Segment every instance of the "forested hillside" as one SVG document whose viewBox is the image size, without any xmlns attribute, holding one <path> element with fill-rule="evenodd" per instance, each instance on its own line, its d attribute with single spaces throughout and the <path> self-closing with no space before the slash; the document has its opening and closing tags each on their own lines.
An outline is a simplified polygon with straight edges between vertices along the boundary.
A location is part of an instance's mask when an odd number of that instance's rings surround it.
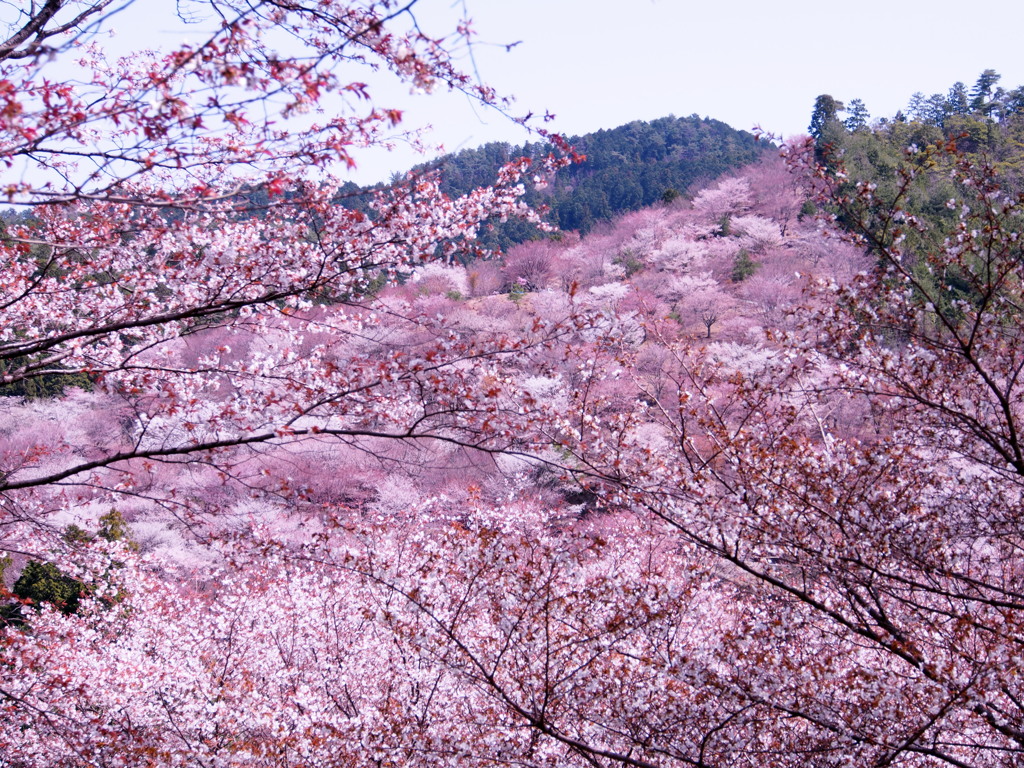
<svg viewBox="0 0 1024 768">
<path fill-rule="evenodd" d="M 691 192 L 695 184 L 709 181 L 758 159 L 769 151 L 769 145 L 756 139 L 750 132 L 734 130 L 722 122 L 694 115 L 686 118 L 667 117 L 647 122 L 639 121 L 581 136 L 568 137 L 569 143 L 586 159 L 562 169 L 539 186 L 527 179 L 525 201 L 532 206 L 550 209 L 545 219 L 563 230 L 584 233 L 614 216 Z M 550 145 L 538 143 L 515 146 L 497 143 L 458 152 L 415 170 L 421 172 L 435 167 L 441 171 L 441 191 L 457 197 L 492 180 L 501 166 L 520 156 L 540 159 L 553 150 Z M 537 236 L 537 229 L 505 224 L 500 226 L 492 241 L 502 248 Z"/>
<path fill-rule="evenodd" d="M 222 0 L 211 37 L 157 55 L 103 56 L 94 28 L 109 4 L 52 2 L 30 7 L 0 49 L 0 148 L 9 200 L 27 213 L 7 217 L 0 243 L 0 565 L 0 768 L 212 767 L 217 768 L 850 768 L 1016 768 L 1024 755 L 1024 238 L 1014 150 L 1017 97 L 985 74 L 967 100 L 916 100 L 938 111 L 871 122 L 860 104 L 844 123 L 836 99 L 819 97 L 808 136 L 772 150 L 711 120 L 665 118 L 577 139 L 589 161 L 571 166 L 568 142 L 543 132 L 522 153 L 494 144 L 441 163 L 446 176 L 419 172 L 341 206 L 349 188 L 330 174 L 360 148 L 380 142 L 402 117 L 340 74 L 367 60 L 405 89 L 453 89 L 486 106 L 506 104 L 448 54 L 473 40 L 467 23 L 442 40 L 423 33 L 416 4 L 323 0 L 315 4 Z M 503 218 L 535 234 L 484 260 L 478 242 Z M 82 75 L 71 88 L 46 66 L 72 56 Z M 564 229 L 543 221 L 523 199 L 548 201 Z"/>
<path fill-rule="evenodd" d="M 847 177 L 842 193 L 851 196 L 858 181 L 873 184 L 873 195 L 892 207 L 897 201 L 902 209 L 934 225 L 947 228 L 956 220 L 956 213 L 947 203 L 955 193 L 955 182 L 949 177 L 953 163 L 950 155 L 929 149 L 955 143 L 958 157 L 990 166 L 1001 188 L 1010 193 L 1024 192 L 1024 85 L 1008 90 L 998 86 L 1001 76 L 993 70 L 985 70 L 970 89 L 962 82 L 953 83 L 946 94 L 914 94 L 905 110 L 872 121 L 865 105 L 858 99 L 852 100 L 848 108 L 828 94 L 817 97 L 809 129 L 819 160 L 834 171 L 842 171 Z M 843 212 L 841 223 L 855 229 L 858 222 Z M 912 181 L 906 177 L 906 170 L 920 172 Z"/>
</svg>

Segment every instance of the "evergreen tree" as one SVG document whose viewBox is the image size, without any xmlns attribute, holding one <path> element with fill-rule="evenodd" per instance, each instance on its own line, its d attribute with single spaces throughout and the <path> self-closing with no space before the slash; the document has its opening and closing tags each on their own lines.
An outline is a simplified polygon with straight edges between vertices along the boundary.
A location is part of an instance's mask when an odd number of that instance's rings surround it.
<svg viewBox="0 0 1024 768">
<path fill-rule="evenodd" d="M 46 602 L 52 604 L 66 614 L 73 614 L 78 610 L 80 598 L 88 592 L 86 586 L 81 582 L 61 572 L 57 566 L 51 563 L 44 563 L 30 560 L 26 565 L 12 590 L 15 595 L 24 600 L 28 600 L 35 604 Z"/>
<path fill-rule="evenodd" d="M 912 120 L 921 121 L 925 121 L 926 105 L 926 98 L 922 92 L 918 91 L 912 94 L 907 105 L 907 112 Z"/>
<path fill-rule="evenodd" d="M 970 94 L 971 99 L 970 106 L 973 111 L 982 113 L 987 115 L 991 114 L 993 91 L 1001 76 L 992 69 L 985 69 L 978 78 L 975 85 Z"/>
<path fill-rule="evenodd" d="M 838 101 L 828 94 L 822 94 L 817 97 L 809 126 L 809 133 L 819 147 L 822 145 L 829 128 L 839 123 L 838 113 L 844 110 L 843 102 Z"/>
<path fill-rule="evenodd" d="M 969 95 L 965 84 L 961 81 L 957 81 L 949 90 L 947 98 L 947 108 L 949 113 L 955 115 L 967 115 L 970 111 Z"/>
<path fill-rule="evenodd" d="M 760 264 L 752 259 L 747 249 L 741 249 L 734 258 L 732 270 L 730 275 L 732 282 L 741 282 L 754 274 L 757 270 Z"/>
<path fill-rule="evenodd" d="M 924 121 L 940 127 L 944 126 L 947 117 L 950 113 L 948 99 L 940 93 L 935 93 L 926 100 L 924 104 Z"/>
<path fill-rule="evenodd" d="M 1024 114 L 1024 86 L 1020 86 L 1005 93 L 1003 100 L 1003 107 L 1005 116 L 1008 117 Z"/>
<path fill-rule="evenodd" d="M 130 549 L 137 550 L 139 545 L 132 539 L 130 528 L 120 511 L 115 508 L 111 509 L 99 518 L 100 527 L 96 535 L 110 542 L 121 542 Z"/>
<path fill-rule="evenodd" d="M 851 132 L 864 129 L 868 127 L 868 121 L 870 118 L 870 114 L 862 100 L 858 98 L 851 100 L 848 112 L 848 116 L 844 123 L 845 129 Z"/>
</svg>

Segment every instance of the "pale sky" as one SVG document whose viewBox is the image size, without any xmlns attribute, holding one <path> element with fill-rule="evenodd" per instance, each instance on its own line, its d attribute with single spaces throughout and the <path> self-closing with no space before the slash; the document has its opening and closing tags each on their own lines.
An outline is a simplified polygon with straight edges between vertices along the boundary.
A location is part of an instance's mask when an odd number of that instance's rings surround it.
<svg viewBox="0 0 1024 768">
<path fill-rule="evenodd" d="M 515 94 L 520 111 L 555 112 L 554 128 L 566 134 L 579 134 L 670 114 L 709 116 L 746 131 L 758 126 L 784 136 L 806 132 L 816 95 L 828 92 L 841 101 L 862 98 L 873 116 L 890 116 L 905 105 L 913 92 L 944 93 L 959 79 L 971 87 L 983 69 L 992 68 L 1002 75 L 1001 85 L 1010 89 L 1024 83 L 1024 55 L 1020 52 L 1024 24 L 1024 4 L 1018 0 L 929 0 L 861 0 L 841 3 L 834 0 L 717 0 L 464 0 L 480 41 L 474 52 L 482 78 L 505 93 Z M 521 144 L 527 137 L 497 116 L 476 114 L 463 99 L 449 102 L 431 96 L 410 101 L 408 119 L 434 122 L 436 138 L 451 150 L 499 139 Z M 421 0 L 420 20 L 427 24 L 464 5 L 450 0 Z M 369 181 L 409 164 L 398 157 L 362 168 Z M 523 41 L 510 51 L 485 43 L 509 43 Z"/>
<path fill-rule="evenodd" d="M 992 68 L 1002 75 L 1001 85 L 1010 89 L 1024 83 L 1024 63 L 1020 40 L 1024 24 L 1024 4 L 1018 0 L 929 0 L 861 0 L 845 3 L 826 0 L 777 0 L 771 3 L 744 0 L 419 0 L 415 13 L 427 33 L 441 35 L 465 12 L 479 35 L 473 55 L 482 80 L 517 98 L 516 112 L 554 113 L 558 118 L 548 126 L 570 136 L 671 114 L 708 116 L 748 131 L 757 126 L 784 136 L 806 132 L 815 97 L 826 92 L 843 101 L 862 98 L 873 116 L 890 116 L 905 105 L 914 91 L 945 93 L 957 79 L 971 87 L 983 69 Z M 408 127 L 433 123 L 433 141 L 451 151 L 497 140 L 518 144 L 533 139 L 505 118 L 475 109 L 464 97 L 441 94 L 414 97 L 404 88 L 379 91 L 380 106 L 404 108 Z M 174 3 L 169 0 L 138 0 L 125 17 L 116 19 L 120 43 L 163 48 L 182 40 L 173 22 Z M 354 180 L 373 183 L 426 158 L 400 152 L 360 157 Z M 168 21 L 154 18 L 158 6 Z M 504 44 L 521 43 L 506 52 Z"/>
</svg>

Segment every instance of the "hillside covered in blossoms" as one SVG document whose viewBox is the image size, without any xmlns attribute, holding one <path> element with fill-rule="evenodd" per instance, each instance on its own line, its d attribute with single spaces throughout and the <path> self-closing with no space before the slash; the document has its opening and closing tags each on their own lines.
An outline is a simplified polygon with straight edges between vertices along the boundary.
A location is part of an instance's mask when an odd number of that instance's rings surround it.
<svg viewBox="0 0 1024 768">
<path fill-rule="evenodd" d="M 443 42 L 422 33 L 415 2 L 215 2 L 222 24 L 169 52 L 105 58 L 93 31 L 111 4 L 54 2 L 18 12 L 0 52 L 0 149 L 7 166 L 0 307 L 0 768 L 553 766 L 662 767 L 1017 766 L 1024 748 L 1024 631 L 1021 205 L 1015 147 L 1020 97 L 986 70 L 974 88 L 913 100 L 908 114 L 870 121 L 862 106 L 819 96 L 806 137 L 771 143 L 698 118 L 637 123 L 575 142 L 536 126 L 528 153 L 490 145 L 357 192 L 332 174 L 362 148 L 386 144 L 402 113 L 377 105 L 348 68 L 369 64 L 410 88 L 448 88 L 506 114 L 511 107 L 448 53 L 473 38 L 467 24 Z M 47 62 L 66 57 L 83 72 L 72 81 L 48 76 Z"/>
</svg>

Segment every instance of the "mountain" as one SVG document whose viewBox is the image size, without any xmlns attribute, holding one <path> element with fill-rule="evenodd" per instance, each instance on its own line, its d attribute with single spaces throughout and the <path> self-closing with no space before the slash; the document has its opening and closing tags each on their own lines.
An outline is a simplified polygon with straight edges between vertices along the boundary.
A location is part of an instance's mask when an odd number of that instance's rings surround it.
<svg viewBox="0 0 1024 768">
<path fill-rule="evenodd" d="M 526 202 L 548 208 L 547 220 L 561 228 L 586 233 L 598 222 L 610 220 L 614 216 L 678 196 L 765 156 L 771 145 L 744 131 L 737 131 L 721 121 L 693 116 L 680 118 L 669 116 L 648 122 L 636 121 L 611 129 L 567 138 L 574 148 L 587 159 L 560 171 L 542 189 L 528 185 Z M 416 167 L 413 172 L 438 167 L 442 175 L 442 191 L 451 196 L 464 194 L 475 188 L 492 183 L 500 166 L 518 157 L 540 158 L 551 152 L 550 144 L 534 142 L 515 147 L 506 143 L 491 143 L 449 155 L 436 162 Z M 537 231 L 517 223 L 496 228 L 493 245 L 503 247 L 535 237 Z"/>
</svg>

